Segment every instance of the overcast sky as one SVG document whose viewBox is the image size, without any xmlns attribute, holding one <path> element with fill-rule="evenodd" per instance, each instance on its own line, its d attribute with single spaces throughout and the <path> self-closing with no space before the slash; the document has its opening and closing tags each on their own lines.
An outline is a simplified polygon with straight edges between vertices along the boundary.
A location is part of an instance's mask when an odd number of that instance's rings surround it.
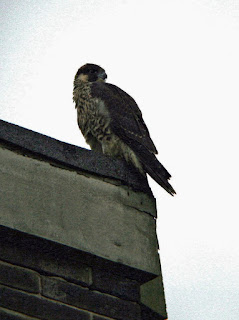
<svg viewBox="0 0 239 320">
<path fill-rule="evenodd" d="M 87 147 L 77 127 L 76 114 L 72 100 L 72 86 L 74 75 L 79 67 L 88 62 L 99 64 L 106 70 L 109 82 L 117 85 L 130 94 L 137 101 L 159 153 L 158 157 L 173 176 L 171 181 L 178 194 L 174 199 L 150 179 L 150 183 L 158 205 L 158 233 L 169 320 L 239 320 L 239 239 L 238 224 L 239 208 L 238 204 L 239 158 L 238 152 L 239 60 L 239 0 L 62 0 L 0 0 L 1 25 L 0 42 L 1 83 L 0 102 L 0 118 L 69 143 L 83 147 Z"/>
</svg>

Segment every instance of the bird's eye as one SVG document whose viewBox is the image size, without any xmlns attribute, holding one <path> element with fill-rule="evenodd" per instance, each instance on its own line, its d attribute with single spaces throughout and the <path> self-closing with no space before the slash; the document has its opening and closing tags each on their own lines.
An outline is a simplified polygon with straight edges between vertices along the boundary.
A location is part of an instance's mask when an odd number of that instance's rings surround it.
<svg viewBox="0 0 239 320">
<path fill-rule="evenodd" d="M 93 69 L 89 70 L 90 74 L 91 72 L 92 74 L 97 72 L 97 70 L 94 70 Z"/>
</svg>

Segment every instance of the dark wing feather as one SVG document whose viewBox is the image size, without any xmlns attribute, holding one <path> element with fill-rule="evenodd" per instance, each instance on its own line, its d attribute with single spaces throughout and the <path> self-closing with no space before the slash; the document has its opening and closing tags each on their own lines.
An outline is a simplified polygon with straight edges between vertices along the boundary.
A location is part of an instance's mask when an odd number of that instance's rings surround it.
<svg viewBox="0 0 239 320">
<path fill-rule="evenodd" d="M 157 159 L 155 155 L 157 152 L 156 148 L 152 140 L 151 140 L 149 132 L 143 120 L 141 112 L 134 99 L 121 89 L 114 85 L 102 82 L 95 82 L 92 84 L 91 93 L 92 97 L 99 98 L 103 100 L 110 114 L 111 120 L 111 127 L 114 133 L 118 136 L 136 153 L 144 167 L 145 171 L 168 192 L 172 195 L 176 193 L 168 181 L 171 176 L 161 163 Z"/>
<path fill-rule="evenodd" d="M 112 121 L 112 130 L 123 140 L 128 140 L 136 141 L 143 145 L 151 152 L 157 154 L 156 148 L 152 140 L 151 140 L 149 132 L 142 118 L 142 114 L 136 103 L 132 97 L 118 87 L 114 85 L 102 82 L 96 82 L 92 84 L 92 88 L 91 92 L 93 97 L 97 97 L 102 99 L 106 105 L 111 117 Z"/>
<path fill-rule="evenodd" d="M 136 153 L 139 159 L 143 165 L 145 171 L 161 186 L 170 194 L 172 195 L 176 194 L 175 190 L 173 188 L 169 183 L 168 180 L 169 180 L 171 176 L 167 170 L 165 168 L 158 160 L 155 155 L 147 150 L 146 148 L 135 141 L 133 146 L 131 146 L 132 150 Z"/>
</svg>

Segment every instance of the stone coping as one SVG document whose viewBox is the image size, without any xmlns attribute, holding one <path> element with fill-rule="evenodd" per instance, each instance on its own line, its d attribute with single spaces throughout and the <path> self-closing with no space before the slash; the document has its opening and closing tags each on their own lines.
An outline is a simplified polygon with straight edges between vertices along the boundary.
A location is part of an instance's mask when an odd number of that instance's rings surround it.
<svg viewBox="0 0 239 320">
<path fill-rule="evenodd" d="M 113 159 L 102 154 L 60 141 L 50 137 L 2 120 L 0 120 L 0 141 L 5 147 L 16 150 L 18 152 L 31 155 L 38 158 L 42 158 L 46 161 L 52 161 L 66 167 L 101 176 L 107 178 L 120 181 L 124 185 L 128 186 L 135 190 L 144 192 L 152 196 L 152 192 L 148 184 L 147 178 L 143 177 L 136 169 L 130 166 L 125 162 L 118 159 Z"/>
</svg>

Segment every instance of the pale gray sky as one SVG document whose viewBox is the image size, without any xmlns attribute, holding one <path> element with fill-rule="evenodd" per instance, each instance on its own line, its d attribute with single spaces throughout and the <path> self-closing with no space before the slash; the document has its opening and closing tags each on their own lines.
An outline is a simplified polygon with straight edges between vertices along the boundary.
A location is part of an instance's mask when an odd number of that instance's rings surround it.
<svg viewBox="0 0 239 320">
<path fill-rule="evenodd" d="M 238 152 L 239 58 L 239 1 L 226 0 L 84 0 L 0 0 L 1 19 L 0 50 L 1 71 L 0 118 L 66 142 L 87 147 L 77 127 L 75 110 L 72 100 L 72 82 L 77 69 L 86 62 L 100 64 L 107 71 L 108 81 L 117 85 L 132 95 L 139 105 L 159 152 L 158 158 L 172 174 L 172 183 L 178 194 L 174 199 L 150 179 L 150 183 L 157 201 L 158 211 L 158 233 L 169 320 L 214 320 L 239 320 L 239 243 L 238 220 L 239 211 L 238 200 L 239 157 Z"/>
</svg>

